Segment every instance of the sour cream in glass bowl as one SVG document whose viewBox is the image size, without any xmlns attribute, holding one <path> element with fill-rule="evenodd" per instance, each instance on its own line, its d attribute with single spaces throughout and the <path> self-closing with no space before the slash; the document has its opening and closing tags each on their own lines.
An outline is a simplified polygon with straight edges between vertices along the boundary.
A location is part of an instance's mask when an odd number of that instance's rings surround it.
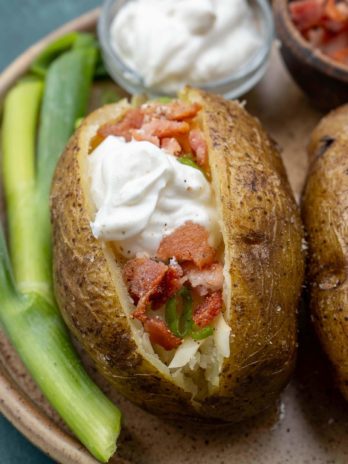
<svg viewBox="0 0 348 464">
<path fill-rule="evenodd" d="M 146 93 L 151 96 L 167 95 L 172 96 L 186 84 L 196 86 L 205 90 L 221 94 L 228 98 L 237 98 L 252 88 L 262 77 L 266 69 L 274 33 L 272 13 L 267 0 L 106 0 L 103 6 L 98 26 L 98 32 L 106 66 L 111 76 L 123 87 L 131 93 Z"/>
</svg>

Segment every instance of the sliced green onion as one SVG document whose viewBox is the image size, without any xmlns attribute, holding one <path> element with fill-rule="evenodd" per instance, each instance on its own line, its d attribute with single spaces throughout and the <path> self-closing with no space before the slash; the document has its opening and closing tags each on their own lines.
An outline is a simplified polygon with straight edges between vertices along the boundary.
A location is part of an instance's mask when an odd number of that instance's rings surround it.
<svg viewBox="0 0 348 464">
<path fill-rule="evenodd" d="M 166 304 L 165 311 L 165 319 L 168 326 L 172 333 L 179 338 L 183 338 L 190 334 L 192 327 L 192 298 L 189 290 L 184 286 L 176 295 L 168 300 Z M 181 297 L 182 298 L 183 308 L 180 316 L 177 310 L 177 299 Z"/>
<path fill-rule="evenodd" d="M 198 330 L 193 329 L 190 335 L 195 340 L 201 340 L 213 335 L 214 331 L 214 328 L 210 326 L 208 326 Z"/>
<path fill-rule="evenodd" d="M 174 99 L 174 98 L 163 96 L 161 97 L 159 97 L 153 100 L 155 102 L 157 102 L 161 104 L 167 104 L 171 103 Z"/>
<path fill-rule="evenodd" d="M 201 169 L 194 160 L 190 156 L 184 155 L 185 156 L 178 157 L 177 160 L 181 163 L 188 166 L 192 167 L 201 171 L 202 171 Z"/>
<path fill-rule="evenodd" d="M 190 333 L 192 329 L 192 299 L 190 291 L 186 287 L 182 287 L 182 288 L 179 292 L 180 296 L 182 297 L 183 303 L 183 309 L 180 322 L 181 322 L 181 330 L 182 338 L 183 338 L 190 334 Z"/>
<path fill-rule="evenodd" d="M 167 325 L 172 333 L 176 336 L 181 338 L 181 336 L 179 326 L 179 317 L 177 312 L 177 308 L 176 297 L 174 296 L 167 301 L 165 308 L 165 320 Z"/>
</svg>

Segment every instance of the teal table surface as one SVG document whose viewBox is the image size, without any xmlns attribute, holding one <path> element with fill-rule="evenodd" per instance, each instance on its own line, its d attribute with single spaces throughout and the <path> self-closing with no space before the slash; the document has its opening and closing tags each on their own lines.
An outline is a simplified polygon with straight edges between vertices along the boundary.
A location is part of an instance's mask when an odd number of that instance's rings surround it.
<svg viewBox="0 0 348 464">
<path fill-rule="evenodd" d="M 23 51 L 45 35 L 66 22 L 87 11 L 100 5 L 100 0 L 0 0 L 0 72 Z M 49 464 L 53 462 L 31 444 L 0 415 L 0 464 Z"/>
</svg>

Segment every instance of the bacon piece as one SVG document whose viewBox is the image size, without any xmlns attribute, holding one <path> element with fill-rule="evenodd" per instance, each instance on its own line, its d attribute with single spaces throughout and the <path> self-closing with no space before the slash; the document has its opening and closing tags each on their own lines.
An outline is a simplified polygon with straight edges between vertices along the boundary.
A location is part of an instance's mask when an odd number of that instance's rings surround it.
<svg viewBox="0 0 348 464">
<path fill-rule="evenodd" d="M 335 59 L 335 56 L 338 52 L 338 57 L 340 56 L 339 53 L 342 49 L 343 50 L 348 47 L 348 36 L 347 31 L 344 31 L 332 37 L 324 43 L 322 43 L 321 48 L 322 51 L 330 56 Z"/>
<path fill-rule="evenodd" d="M 205 140 L 202 132 L 199 130 L 194 129 L 190 131 L 189 136 L 189 140 L 190 146 L 192 150 L 195 155 L 196 159 L 198 165 L 203 166 L 207 161 L 207 148 Z"/>
<path fill-rule="evenodd" d="M 149 302 L 151 296 L 156 292 L 162 281 L 166 273 L 168 268 L 165 264 L 157 262 L 148 258 L 135 258 L 126 263 L 123 270 L 123 278 L 127 286 L 129 293 L 137 307 L 132 315 L 133 317 L 143 321 L 146 317 L 145 315 L 146 307 Z"/>
<path fill-rule="evenodd" d="M 174 335 L 169 329 L 163 320 L 157 318 L 147 318 L 144 324 L 144 329 L 149 335 L 151 343 L 159 345 L 168 351 L 178 347 L 181 344 L 182 340 Z"/>
<path fill-rule="evenodd" d="M 335 0 L 327 0 L 325 8 L 325 13 L 328 18 L 339 23 L 342 23 L 348 20 L 348 9 L 347 5 L 343 2 L 337 4 Z"/>
<path fill-rule="evenodd" d="M 145 133 L 143 129 L 134 130 L 134 129 L 130 131 L 131 135 L 135 140 L 140 141 L 147 141 L 153 144 L 158 147 L 160 146 L 160 142 L 159 138 L 150 134 Z"/>
<path fill-rule="evenodd" d="M 197 103 L 189 104 L 181 102 L 176 100 L 171 104 L 167 106 L 167 111 L 165 114 L 167 119 L 171 120 L 180 121 L 194 118 L 201 109 L 201 105 Z"/>
<path fill-rule="evenodd" d="M 348 64 L 348 48 L 343 48 L 345 49 L 338 50 L 334 52 L 328 54 L 331 58 L 335 60 L 344 64 Z"/>
<path fill-rule="evenodd" d="M 190 127 L 188 123 L 184 121 L 180 122 L 176 121 L 171 121 L 164 119 L 153 119 L 149 122 L 144 124 L 142 128 L 144 132 L 155 136 L 161 138 L 170 138 L 175 137 L 179 135 L 189 133 Z"/>
<path fill-rule="evenodd" d="M 169 235 L 163 238 L 157 251 L 157 257 L 164 261 L 174 257 L 179 262 L 192 261 L 200 268 L 206 265 L 212 264 L 214 262 L 215 252 L 208 242 L 208 232 L 203 226 L 190 222 L 188 222 L 176 229 Z"/>
<path fill-rule="evenodd" d="M 107 123 L 100 127 L 97 133 L 98 136 L 105 138 L 110 135 L 124 137 L 126 141 L 130 141 L 132 136 L 131 131 L 133 129 L 137 129 L 141 128 L 144 119 L 144 115 L 141 109 L 137 108 L 134 108 L 129 110 L 121 121 L 114 123 L 113 122 Z"/>
<path fill-rule="evenodd" d="M 203 328 L 207 326 L 220 314 L 222 307 L 223 302 L 222 297 L 222 291 L 217 291 L 206 296 L 202 303 L 197 307 L 194 313 L 193 318 L 194 323 L 199 327 Z"/>
<path fill-rule="evenodd" d="M 289 9 L 292 19 L 300 31 L 304 31 L 310 28 L 318 25 L 324 16 L 325 11 L 324 4 L 325 0 L 297 0 L 289 3 Z"/>
<path fill-rule="evenodd" d="M 183 265 L 184 275 L 190 283 L 193 288 L 196 288 L 201 295 L 205 295 L 210 292 L 221 290 L 223 285 L 223 266 L 219 263 L 213 263 L 212 265 L 203 267 L 202 269 L 198 269 L 196 266 L 191 263 L 187 263 Z"/>
<path fill-rule="evenodd" d="M 160 284 L 157 288 L 155 293 L 151 297 L 152 304 L 152 308 L 155 309 L 159 308 L 166 303 L 168 299 L 172 297 L 182 286 L 182 281 L 183 271 L 181 267 L 177 264 L 175 265 L 169 265 L 166 273 Z"/>
<path fill-rule="evenodd" d="M 175 100 L 170 103 L 166 104 L 157 103 L 157 102 L 148 103 L 142 106 L 142 109 L 149 119 L 156 118 L 164 117 L 166 119 L 173 121 L 181 121 L 189 119 L 193 119 L 201 109 L 201 105 L 197 103 L 192 104 L 183 102 L 178 100 Z"/>
<path fill-rule="evenodd" d="M 176 156 L 180 154 L 182 150 L 181 146 L 175 138 L 163 138 L 161 141 L 161 148 L 163 149 L 167 152 L 171 154 Z"/>
</svg>

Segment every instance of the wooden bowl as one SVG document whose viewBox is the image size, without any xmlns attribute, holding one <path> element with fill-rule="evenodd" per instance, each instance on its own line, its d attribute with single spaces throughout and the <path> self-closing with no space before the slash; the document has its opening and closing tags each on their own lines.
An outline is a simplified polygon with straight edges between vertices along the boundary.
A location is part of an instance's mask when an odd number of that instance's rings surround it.
<svg viewBox="0 0 348 464">
<path fill-rule="evenodd" d="M 328 110 L 336 107 L 344 103 L 348 102 L 348 67 L 338 63 L 316 49 L 307 41 L 303 37 L 294 24 L 290 16 L 288 5 L 289 0 L 274 0 L 273 7 L 277 35 L 281 42 L 281 46 L 280 51 L 283 59 L 290 73 L 295 81 L 307 95 L 316 106 L 324 110 Z"/>
</svg>

